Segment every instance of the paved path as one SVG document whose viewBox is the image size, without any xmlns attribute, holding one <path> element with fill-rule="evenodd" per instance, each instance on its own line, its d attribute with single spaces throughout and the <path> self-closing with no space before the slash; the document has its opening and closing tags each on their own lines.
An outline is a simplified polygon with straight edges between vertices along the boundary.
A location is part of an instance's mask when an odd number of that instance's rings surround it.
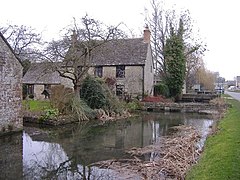
<svg viewBox="0 0 240 180">
<path fill-rule="evenodd" d="M 239 101 L 240 101 L 240 93 L 233 92 L 227 91 L 225 91 L 225 93 L 231 96 L 235 99 Z"/>
</svg>

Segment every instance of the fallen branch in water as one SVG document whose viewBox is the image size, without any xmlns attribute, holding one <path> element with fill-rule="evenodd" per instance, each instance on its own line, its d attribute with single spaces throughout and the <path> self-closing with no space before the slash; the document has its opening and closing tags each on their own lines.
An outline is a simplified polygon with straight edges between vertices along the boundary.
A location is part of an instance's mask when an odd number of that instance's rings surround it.
<svg viewBox="0 0 240 180">
<path fill-rule="evenodd" d="M 133 148 L 127 152 L 132 155 L 133 159 L 128 159 L 108 160 L 93 164 L 103 168 L 109 168 L 117 171 L 121 173 L 125 172 L 137 174 L 141 177 L 145 179 L 164 179 L 165 177 L 169 177 L 177 179 L 184 179 L 187 171 L 192 165 L 196 163 L 200 153 L 200 151 L 196 144 L 199 140 L 200 137 L 196 131 L 193 127 L 185 126 L 179 126 L 172 128 L 175 132 L 171 135 L 166 137 L 161 137 L 158 142 L 153 145 L 147 146 L 143 148 Z M 155 155 L 150 161 L 145 161 L 138 158 L 144 155 L 150 155 Z"/>
</svg>

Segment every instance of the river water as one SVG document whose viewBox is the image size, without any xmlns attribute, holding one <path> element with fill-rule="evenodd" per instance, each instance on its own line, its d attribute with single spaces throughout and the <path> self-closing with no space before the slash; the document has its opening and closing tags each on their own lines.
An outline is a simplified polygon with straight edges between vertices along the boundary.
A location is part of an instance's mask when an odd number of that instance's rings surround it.
<svg viewBox="0 0 240 180">
<path fill-rule="evenodd" d="M 26 124 L 23 132 L 15 135 L 2 137 L 0 139 L 0 179 L 123 179 L 115 171 L 103 169 L 95 166 L 88 166 L 99 161 L 122 158 L 128 158 L 128 154 L 124 152 L 134 147 L 143 147 L 152 144 L 158 140 L 162 136 L 169 134 L 169 128 L 178 125 L 190 125 L 196 127 L 202 137 L 198 145 L 202 147 L 210 128 L 214 122 L 211 117 L 197 114 L 171 113 L 154 113 L 144 113 L 139 116 L 113 122 L 101 123 L 92 121 L 81 125 L 76 124 L 59 127 L 38 127 Z"/>
</svg>

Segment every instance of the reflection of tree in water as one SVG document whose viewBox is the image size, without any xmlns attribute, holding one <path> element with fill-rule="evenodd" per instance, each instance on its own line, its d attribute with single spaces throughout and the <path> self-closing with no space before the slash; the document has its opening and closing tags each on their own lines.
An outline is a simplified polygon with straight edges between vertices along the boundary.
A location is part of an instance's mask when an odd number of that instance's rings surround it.
<svg viewBox="0 0 240 180">
<path fill-rule="evenodd" d="M 113 179 L 114 176 L 112 170 L 108 170 L 102 169 L 102 170 L 96 167 L 84 166 L 78 165 L 78 166 L 77 170 L 76 168 L 72 169 L 71 164 L 71 159 L 65 161 L 60 163 L 59 166 L 56 167 L 51 164 L 45 163 L 46 166 L 41 165 L 36 161 L 33 163 L 35 164 L 30 167 L 26 167 L 25 165 L 27 165 L 25 163 L 23 167 L 24 169 L 24 179 L 72 179 L 93 180 L 104 180 Z"/>
<path fill-rule="evenodd" d="M 112 179 L 112 174 L 111 170 L 102 170 L 96 167 L 87 166 L 85 160 L 89 158 L 83 156 L 86 154 L 79 153 L 79 145 L 85 145 L 83 144 L 75 143 L 82 138 L 88 140 L 89 136 L 92 137 L 89 133 L 89 128 L 78 127 L 74 127 L 74 130 L 67 129 L 68 134 L 70 134 L 71 138 L 67 138 L 59 139 L 60 134 L 56 133 L 50 133 L 52 137 L 47 137 L 50 142 L 54 141 L 60 143 L 53 143 L 43 142 L 40 136 L 34 137 L 33 135 L 34 142 L 30 137 L 26 140 L 30 142 L 28 143 L 37 143 L 36 148 L 41 150 L 35 151 L 31 154 L 31 159 L 23 162 L 24 179 Z M 69 149 L 68 154 L 66 152 L 60 144 L 65 146 L 65 149 Z M 102 129 L 102 132 L 94 132 L 98 135 L 104 132 Z M 58 131 L 60 132 L 64 134 L 63 131 Z M 29 145 L 33 147 L 33 144 Z M 87 153 L 86 156 L 90 156 Z M 54 138 L 59 137 L 56 139 Z M 68 143 L 65 142 L 68 141 Z"/>
<path fill-rule="evenodd" d="M 26 162 L 24 160 L 24 177 L 27 179 L 36 178 L 36 176 L 39 176 L 39 178 L 44 179 L 48 179 L 57 175 L 61 174 L 63 177 L 66 176 L 71 159 L 68 159 L 64 152 L 59 144 L 53 143 L 40 142 L 38 143 L 36 148 L 41 147 L 40 151 L 36 152 L 33 153 L 30 161 Z"/>
</svg>

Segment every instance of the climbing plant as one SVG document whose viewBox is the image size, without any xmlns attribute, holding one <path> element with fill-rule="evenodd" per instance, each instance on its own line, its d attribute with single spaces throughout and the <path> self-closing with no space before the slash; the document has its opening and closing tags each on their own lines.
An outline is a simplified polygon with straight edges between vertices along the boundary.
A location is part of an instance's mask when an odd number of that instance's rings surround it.
<svg viewBox="0 0 240 180">
<path fill-rule="evenodd" d="M 166 60 L 166 70 L 167 74 L 165 80 L 165 82 L 169 89 L 170 96 L 173 97 L 177 98 L 181 95 L 183 86 L 184 84 L 186 68 L 186 58 L 184 54 L 184 45 L 183 34 L 184 32 L 182 20 L 180 18 L 179 26 L 177 30 L 176 30 L 172 27 L 171 26 L 170 33 L 170 37 L 167 39 L 166 44 L 164 51 Z"/>
</svg>

